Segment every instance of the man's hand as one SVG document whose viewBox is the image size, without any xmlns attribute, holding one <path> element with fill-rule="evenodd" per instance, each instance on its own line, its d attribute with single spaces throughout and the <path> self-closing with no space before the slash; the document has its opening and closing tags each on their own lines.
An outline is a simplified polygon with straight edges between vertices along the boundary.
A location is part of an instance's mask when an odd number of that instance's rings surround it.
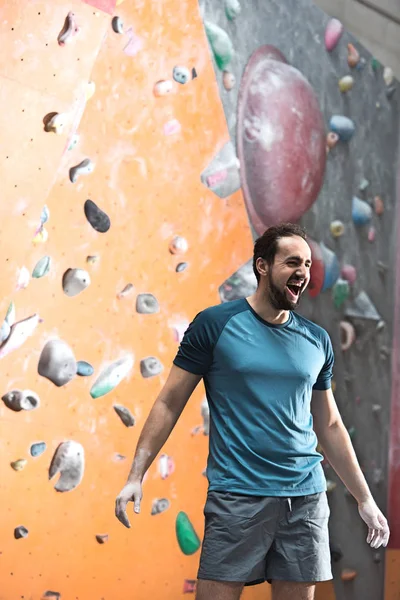
<svg viewBox="0 0 400 600">
<path fill-rule="evenodd" d="M 358 504 L 359 514 L 368 527 L 368 535 L 366 541 L 372 548 L 376 549 L 382 546 L 386 547 L 388 543 L 390 534 L 388 523 L 386 519 L 376 504 L 372 497 Z"/>
<path fill-rule="evenodd" d="M 134 513 L 140 513 L 140 507 L 142 496 L 142 485 L 140 481 L 133 481 L 127 483 L 121 491 L 116 500 L 115 509 L 115 514 L 117 518 L 122 524 L 128 528 L 131 526 L 126 511 L 128 502 L 132 501 L 134 504 Z"/>
</svg>

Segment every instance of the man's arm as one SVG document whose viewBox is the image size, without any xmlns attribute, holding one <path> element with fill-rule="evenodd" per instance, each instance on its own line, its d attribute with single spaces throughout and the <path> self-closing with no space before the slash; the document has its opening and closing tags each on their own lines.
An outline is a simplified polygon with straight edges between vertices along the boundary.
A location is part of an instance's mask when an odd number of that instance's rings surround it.
<svg viewBox="0 0 400 600">
<path fill-rule="evenodd" d="M 389 528 L 386 520 L 374 501 L 367 483 L 359 465 L 350 437 L 344 425 L 331 389 L 325 390 L 313 390 L 311 409 L 314 422 L 314 429 L 321 447 L 327 459 L 348 490 L 357 501 L 360 515 L 369 527 L 367 541 L 372 547 L 376 548 L 382 545 L 386 546 L 389 538 Z"/>
<path fill-rule="evenodd" d="M 153 406 L 144 425 L 138 441 L 134 458 L 127 482 L 116 501 L 116 516 L 125 526 L 131 527 L 126 512 L 126 506 L 129 501 L 134 501 L 134 511 L 139 513 L 142 494 L 142 479 L 171 433 L 188 400 L 202 377 L 191 373 L 173 365 L 168 378 Z"/>
</svg>

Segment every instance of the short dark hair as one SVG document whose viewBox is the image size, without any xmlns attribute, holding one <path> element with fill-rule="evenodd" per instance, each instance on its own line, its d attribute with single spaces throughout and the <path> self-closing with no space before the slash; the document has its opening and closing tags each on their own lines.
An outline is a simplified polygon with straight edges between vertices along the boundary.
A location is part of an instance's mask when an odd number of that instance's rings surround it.
<svg viewBox="0 0 400 600">
<path fill-rule="evenodd" d="M 282 223 L 280 224 L 269 228 L 255 241 L 253 257 L 253 270 L 258 283 L 260 279 L 260 275 L 256 267 L 256 262 L 258 258 L 263 258 L 270 267 L 274 262 L 277 251 L 279 238 L 297 236 L 301 237 L 305 240 L 307 240 L 307 236 L 305 230 L 300 225 L 289 223 Z"/>
</svg>

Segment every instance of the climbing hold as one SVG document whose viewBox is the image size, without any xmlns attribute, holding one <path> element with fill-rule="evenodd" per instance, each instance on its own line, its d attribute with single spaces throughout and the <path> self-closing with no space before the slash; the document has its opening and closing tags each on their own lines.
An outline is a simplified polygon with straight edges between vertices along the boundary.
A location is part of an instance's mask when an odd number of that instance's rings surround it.
<svg viewBox="0 0 400 600">
<path fill-rule="evenodd" d="M 127 296 L 132 292 L 134 288 L 133 284 L 129 283 L 123 288 L 123 290 L 117 294 L 118 299 L 119 298 L 123 298 Z"/>
<path fill-rule="evenodd" d="M 372 57 L 371 60 L 371 66 L 373 71 L 376 72 L 379 68 L 381 66 L 379 61 L 374 57 Z"/>
<path fill-rule="evenodd" d="M 69 268 L 64 274 L 62 280 L 62 284 L 63 290 L 66 295 L 70 297 L 76 296 L 84 290 L 90 285 L 91 281 L 90 276 L 88 272 L 82 269 Z"/>
<path fill-rule="evenodd" d="M 91 226 L 97 231 L 101 233 L 107 232 L 110 228 L 111 223 L 109 218 L 107 214 L 100 209 L 92 200 L 88 199 L 84 205 L 84 212 L 87 219 Z"/>
<path fill-rule="evenodd" d="M 51 258 L 48 256 L 43 256 L 38 262 L 34 268 L 32 273 L 32 277 L 35 278 L 40 278 L 44 276 L 49 272 L 51 263 Z"/>
<path fill-rule="evenodd" d="M 354 342 L 356 338 L 356 334 L 354 326 L 350 322 L 346 321 L 340 321 L 340 329 L 341 349 L 343 352 L 348 350 Z"/>
<path fill-rule="evenodd" d="M 107 542 L 109 538 L 109 535 L 107 534 L 97 534 L 96 537 L 96 539 L 99 544 L 103 544 Z"/>
<path fill-rule="evenodd" d="M 386 346 L 384 345 L 380 347 L 379 352 L 380 353 L 380 357 L 382 360 L 386 360 L 390 355 L 390 349 Z"/>
<path fill-rule="evenodd" d="M 113 407 L 115 411 L 120 418 L 124 425 L 129 428 L 135 425 L 135 419 L 129 410 L 125 407 L 121 405 L 114 405 Z"/>
<path fill-rule="evenodd" d="M 394 79 L 394 75 L 393 70 L 389 67 L 385 67 L 383 71 L 383 78 L 386 85 L 386 86 L 390 86 L 393 83 Z"/>
<path fill-rule="evenodd" d="M 170 507 L 170 503 L 168 499 L 164 498 L 160 498 L 162 499 L 157 499 L 153 500 L 151 511 L 151 515 L 156 515 L 161 513 L 165 511 Z"/>
<path fill-rule="evenodd" d="M 373 201 L 375 213 L 379 216 L 381 216 L 384 212 L 384 204 L 382 198 L 379 196 L 375 196 Z"/>
<path fill-rule="evenodd" d="M 126 456 L 122 455 L 118 453 L 115 453 L 114 456 L 114 460 L 119 462 L 122 461 L 126 460 Z"/>
<path fill-rule="evenodd" d="M 45 132 L 53 132 L 58 135 L 62 133 L 68 119 L 67 115 L 63 113 L 56 113 L 48 120 L 46 120 L 45 127 Z"/>
<path fill-rule="evenodd" d="M 177 516 L 176 521 L 176 535 L 179 546 L 182 552 L 186 555 L 191 555 L 195 553 L 200 547 L 200 540 L 198 536 L 195 531 L 193 526 L 189 519 L 188 515 L 184 512 L 180 511 Z"/>
<path fill-rule="evenodd" d="M 328 289 L 332 288 L 339 277 L 340 273 L 340 265 L 335 253 L 325 246 L 322 242 L 318 245 L 310 239 L 309 241 L 313 258 L 313 265 L 311 269 L 312 285 L 310 289 L 310 297 L 316 297 L 321 292 L 323 292 Z"/>
<path fill-rule="evenodd" d="M 27 460 L 25 459 L 19 459 L 10 463 L 11 467 L 16 471 L 20 471 L 24 469 L 27 464 Z"/>
<path fill-rule="evenodd" d="M 328 479 L 326 479 L 327 489 L 327 493 L 330 493 L 337 487 L 337 483 L 332 481 Z"/>
<path fill-rule="evenodd" d="M 341 575 L 341 579 L 346 582 L 354 580 L 357 576 L 357 572 L 355 570 L 351 570 L 351 569 L 346 568 L 342 570 Z"/>
<path fill-rule="evenodd" d="M 336 545 L 330 542 L 329 547 L 330 545 L 330 551 L 331 557 L 334 562 L 339 562 L 343 556 L 343 553 L 340 548 Z"/>
<path fill-rule="evenodd" d="M 158 467 L 159 473 L 160 475 L 163 480 L 173 473 L 175 467 L 173 459 L 166 454 L 162 454 L 159 459 L 158 463 Z"/>
<path fill-rule="evenodd" d="M 91 388 L 90 393 L 92 398 L 96 399 L 105 395 L 114 389 L 122 380 L 126 378 L 132 369 L 134 364 L 134 357 L 132 354 L 128 354 L 113 362 L 103 369 Z"/>
<path fill-rule="evenodd" d="M 341 78 L 338 83 L 339 87 L 339 89 L 342 93 L 346 93 L 352 89 L 354 84 L 354 80 L 352 76 L 348 75 Z"/>
<path fill-rule="evenodd" d="M 173 135 L 180 132 L 181 130 L 181 126 L 178 120 L 176 119 L 172 119 L 167 122 L 164 124 L 163 131 L 166 136 Z"/>
<path fill-rule="evenodd" d="M 45 592 L 42 597 L 42 600 L 60 600 L 61 598 L 61 593 L 49 590 Z"/>
<path fill-rule="evenodd" d="M 364 191 L 369 187 L 370 182 L 365 178 L 363 178 L 360 182 L 359 186 L 359 190 L 363 192 Z"/>
<path fill-rule="evenodd" d="M 169 245 L 169 250 L 171 254 L 184 254 L 188 249 L 188 243 L 186 239 L 180 236 L 175 236 L 171 241 Z"/>
<path fill-rule="evenodd" d="M 197 584 L 196 580 L 191 580 L 185 579 L 184 581 L 183 592 L 184 594 L 191 593 L 193 594 L 196 593 L 196 584 Z"/>
<path fill-rule="evenodd" d="M 218 291 L 219 293 L 221 303 L 224 303 L 233 300 L 241 299 L 253 294 L 257 288 L 257 281 L 254 274 L 252 266 L 252 261 L 250 260 L 243 265 L 234 273 L 223 282 Z"/>
<path fill-rule="evenodd" d="M 327 135 L 326 140 L 326 144 L 328 149 L 333 149 L 331 148 L 335 147 L 339 140 L 339 138 L 338 134 L 333 132 L 329 132 Z"/>
<path fill-rule="evenodd" d="M 92 173 L 94 169 L 94 165 L 92 161 L 88 158 L 86 158 L 77 165 L 71 168 L 70 167 L 69 176 L 71 183 L 75 183 L 80 175 L 88 174 Z"/>
<path fill-rule="evenodd" d="M 207 37 L 211 47 L 217 65 L 220 70 L 225 70 L 228 65 L 231 61 L 234 53 L 233 45 L 227 33 L 221 28 L 215 24 L 207 21 L 204 24 Z"/>
<path fill-rule="evenodd" d="M 380 276 L 383 277 L 385 276 L 388 270 L 388 266 L 384 263 L 381 261 L 377 261 L 377 265 L 378 271 Z"/>
<path fill-rule="evenodd" d="M 96 85 L 94 81 L 88 81 L 86 85 L 85 94 L 85 101 L 88 102 L 93 96 L 96 90 Z"/>
<path fill-rule="evenodd" d="M 15 539 L 20 539 L 25 538 L 28 536 L 29 532 L 27 528 L 23 526 L 19 526 L 14 529 L 14 535 Z"/>
<path fill-rule="evenodd" d="M 158 313 L 160 309 L 159 304 L 156 298 L 153 294 L 147 293 L 142 293 L 137 296 L 136 303 L 136 311 L 141 314 L 153 314 Z"/>
<path fill-rule="evenodd" d="M 56 450 L 49 468 L 49 479 L 51 480 L 56 474 L 60 472 L 60 477 L 54 487 L 57 491 L 62 492 L 70 491 L 79 485 L 83 477 L 85 465 L 84 449 L 81 444 L 75 441 L 69 440 L 60 444 Z"/>
<path fill-rule="evenodd" d="M 172 81 L 168 80 L 159 80 L 161 81 L 157 81 L 155 85 L 154 84 L 153 92 L 156 97 L 160 97 L 168 95 L 172 91 L 173 87 Z"/>
<path fill-rule="evenodd" d="M 15 323 L 16 315 L 15 305 L 14 302 L 11 302 L 8 307 L 5 319 L 10 326 L 10 327 Z"/>
<path fill-rule="evenodd" d="M 174 340 L 177 344 L 181 342 L 186 331 L 189 325 L 189 322 L 185 321 L 181 322 L 179 322 L 172 325 L 172 327 L 174 335 Z"/>
<path fill-rule="evenodd" d="M 339 220 L 333 220 L 330 225 L 330 229 L 331 233 L 334 238 L 337 238 L 343 235 L 345 230 L 345 227 L 343 222 Z"/>
<path fill-rule="evenodd" d="M 365 319 L 367 320 L 380 321 L 381 317 L 367 294 L 362 290 L 353 301 L 353 306 L 346 309 L 346 316 Z"/>
<path fill-rule="evenodd" d="M 189 69 L 183 66 L 175 66 L 173 70 L 173 79 L 178 83 L 183 85 L 187 83 L 190 79 L 190 73 Z"/>
<path fill-rule="evenodd" d="M 78 361 L 77 364 L 77 375 L 82 376 L 90 376 L 94 373 L 94 369 L 92 365 L 89 363 L 85 361 Z"/>
<path fill-rule="evenodd" d="M 226 198 L 235 192 L 240 189 L 241 185 L 238 159 L 236 155 L 236 151 L 231 141 L 228 141 L 221 149 L 201 174 L 200 178 L 202 183 L 209 189 L 215 193 L 219 198 Z"/>
<path fill-rule="evenodd" d="M 372 482 L 374 485 L 378 485 L 382 483 L 384 478 L 383 475 L 383 470 L 380 468 L 374 468 L 372 472 Z"/>
<path fill-rule="evenodd" d="M 112 20 L 112 28 L 114 32 L 118 34 L 122 34 L 123 32 L 123 23 L 122 19 L 118 16 L 114 16 Z"/>
<path fill-rule="evenodd" d="M 368 241 L 371 242 L 371 243 L 375 241 L 376 233 L 375 227 L 371 226 L 368 231 Z"/>
<path fill-rule="evenodd" d="M 162 364 L 159 359 L 153 356 L 148 357 L 140 361 L 140 369 L 141 375 L 145 378 L 150 378 L 158 375 L 162 372 L 164 368 Z"/>
<path fill-rule="evenodd" d="M 48 232 L 42 225 L 37 231 L 34 236 L 32 240 L 32 243 L 36 245 L 37 244 L 46 242 L 48 238 Z"/>
<path fill-rule="evenodd" d="M 326 49 L 330 52 L 336 47 L 341 36 L 343 32 L 343 25 L 337 18 L 333 18 L 329 20 L 329 21 L 326 27 L 325 34 L 325 45 Z"/>
<path fill-rule="evenodd" d="M 235 77 L 232 72 L 228 71 L 229 70 L 224 70 L 223 73 L 223 83 L 225 90 L 230 91 L 232 90 L 235 85 L 236 80 Z"/>
<path fill-rule="evenodd" d="M 24 266 L 18 270 L 17 283 L 17 288 L 16 286 L 17 291 L 22 289 L 26 289 L 30 281 L 30 274 L 28 268 Z"/>
<path fill-rule="evenodd" d="M 347 46 L 348 50 L 348 54 L 347 58 L 348 64 L 350 68 L 353 68 L 357 66 L 360 60 L 360 55 L 356 48 L 355 48 L 353 44 L 349 43 L 348 44 Z"/>
<path fill-rule="evenodd" d="M 197 72 L 195 68 L 196 67 L 193 67 L 191 72 L 192 80 L 198 77 Z"/>
<path fill-rule="evenodd" d="M 77 145 L 79 141 L 79 135 L 75 133 L 75 134 L 72 135 L 70 141 L 69 140 L 68 151 L 69 151 L 73 150 Z"/>
<path fill-rule="evenodd" d="M 381 320 L 377 323 L 376 328 L 376 329 L 378 332 L 383 331 L 384 328 L 385 330 L 386 324 L 384 320 Z"/>
<path fill-rule="evenodd" d="M 0 328 L 0 346 L 6 341 L 10 334 L 11 328 L 7 320 L 5 319 L 2 324 Z"/>
<path fill-rule="evenodd" d="M 390 99 L 396 91 L 396 86 L 394 85 L 391 86 L 386 88 L 386 92 L 385 92 L 388 99 Z"/>
<path fill-rule="evenodd" d="M 99 256 L 95 255 L 90 255 L 86 257 L 86 262 L 90 264 L 94 264 L 99 261 Z"/>
<path fill-rule="evenodd" d="M 201 415 L 203 419 L 203 431 L 204 435 L 208 436 L 209 434 L 210 418 L 209 407 L 208 402 L 206 397 L 202 400 L 201 407 Z"/>
<path fill-rule="evenodd" d="M 178 263 L 175 270 L 179 273 L 184 271 L 187 268 L 188 264 L 189 263 L 183 262 L 179 263 Z"/>
<path fill-rule="evenodd" d="M 38 313 L 32 316 L 13 324 L 10 331 L 8 338 L 4 341 L 0 347 L 0 358 L 2 358 L 14 350 L 22 346 L 27 339 L 32 335 L 39 322 L 39 318 Z"/>
<path fill-rule="evenodd" d="M 360 71 L 363 70 L 366 64 L 366 59 L 363 57 L 361 57 L 359 62 L 356 66 L 356 70 Z"/>
<path fill-rule="evenodd" d="M 40 403 L 39 397 L 33 392 L 29 390 L 13 390 L 1 396 L 5 405 L 10 409 L 16 412 L 23 410 L 29 411 L 39 407 Z"/>
<path fill-rule="evenodd" d="M 46 443 L 44 442 L 36 442 L 38 443 L 33 443 L 30 448 L 30 453 L 32 457 L 37 457 L 44 453 L 46 449 Z"/>
<path fill-rule="evenodd" d="M 63 47 L 71 38 L 79 32 L 79 28 L 76 23 L 75 16 L 73 12 L 69 12 L 66 17 L 64 25 L 58 36 L 58 44 Z"/>
<path fill-rule="evenodd" d="M 71 381 L 75 376 L 77 372 L 77 364 L 73 352 L 65 341 L 58 339 L 48 341 L 42 350 L 38 365 L 38 373 L 42 376 L 50 380 L 55 386 L 60 387 Z"/>
<path fill-rule="evenodd" d="M 348 282 L 353 285 L 357 277 L 357 273 L 355 267 L 351 265 L 346 264 L 342 267 L 341 272 L 341 277 Z"/>
<path fill-rule="evenodd" d="M 372 215 L 372 211 L 371 207 L 368 203 L 363 200 L 359 199 L 358 197 L 354 196 L 352 202 L 352 220 L 355 225 L 364 225 L 368 223 L 371 219 Z"/>
<path fill-rule="evenodd" d="M 239 0 L 225 0 L 225 11 L 226 15 L 229 20 L 234 20 L 240 13 L 241 12 L 241 8 Z"/>
<path fill-rule="evenodd" d="M 333 299 L 335 308 L 339 309 L 347 299 L 350 294 L 350 289 L 349 282 L 339 277 L 333 287 Z"/>
<path fill-rule="evenodd" d="M 331 131 L 337 134 L 340 140 L 345 142 L 349 141 L 352 137 L 355 131 L 355 127 L 354 122 L 350 119 L 342 115 L 335 115 L 331 117 L 329 126 Z"/>
<path fill-rule="evenodd" d="M 382 408 L 382 406 L 378 404 L 374 404 L 371 406 L 373 414 L 379 414 L 381 412 Z"/>
</svg>

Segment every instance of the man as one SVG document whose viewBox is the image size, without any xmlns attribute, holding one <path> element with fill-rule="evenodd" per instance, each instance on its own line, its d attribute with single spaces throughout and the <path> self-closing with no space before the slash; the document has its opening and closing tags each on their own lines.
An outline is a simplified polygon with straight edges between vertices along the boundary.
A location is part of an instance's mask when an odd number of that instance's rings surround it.
<svg viewBox="0 0 400 600">
<path fill-rule="evenodd" d="M 331 388 L 332 369 L 334 360 L 330 338 L 325 330 L 294 312 L 310 279 L 311 253 L 304 230 L 297 225 L 284 224 L 269 228 L 254 244 L 253 267 L 258 283 L 257 291 L 250 297 L 211 307 L 199 313 L 186 331 L 167 381 L 151 411 L 140 436 L 128 481 L 116 500 L 116 516 L 126 527 L 130 526 L 126 511 L 127 502 L 133 501 L 136 514 L 140 509 L 143 477 L 170 434 L 190 396 L 200 380 L 204 380 L 210 411 L 210 445 L 207 472 L 209 487 L 205 510 L 205 531 L 198 575 L 197 600 L 238 600 L 244 585 L 268 581 L 272 583 L 272 600 L 314 600 L 315 582 L 331 579 L 328 527 L 329 509 L 326 494 L 326 483 L 321 464 L 322 456 L 316 450 L 317 438 L 329 462 L 357 502 L 360 515 L 368 527 L 367 542 L 374 548 L 387 545 L 390 536 L 387 521 L 375 503 L 358 463 L 348 434 L 339 414 Z"/>
</svg>

